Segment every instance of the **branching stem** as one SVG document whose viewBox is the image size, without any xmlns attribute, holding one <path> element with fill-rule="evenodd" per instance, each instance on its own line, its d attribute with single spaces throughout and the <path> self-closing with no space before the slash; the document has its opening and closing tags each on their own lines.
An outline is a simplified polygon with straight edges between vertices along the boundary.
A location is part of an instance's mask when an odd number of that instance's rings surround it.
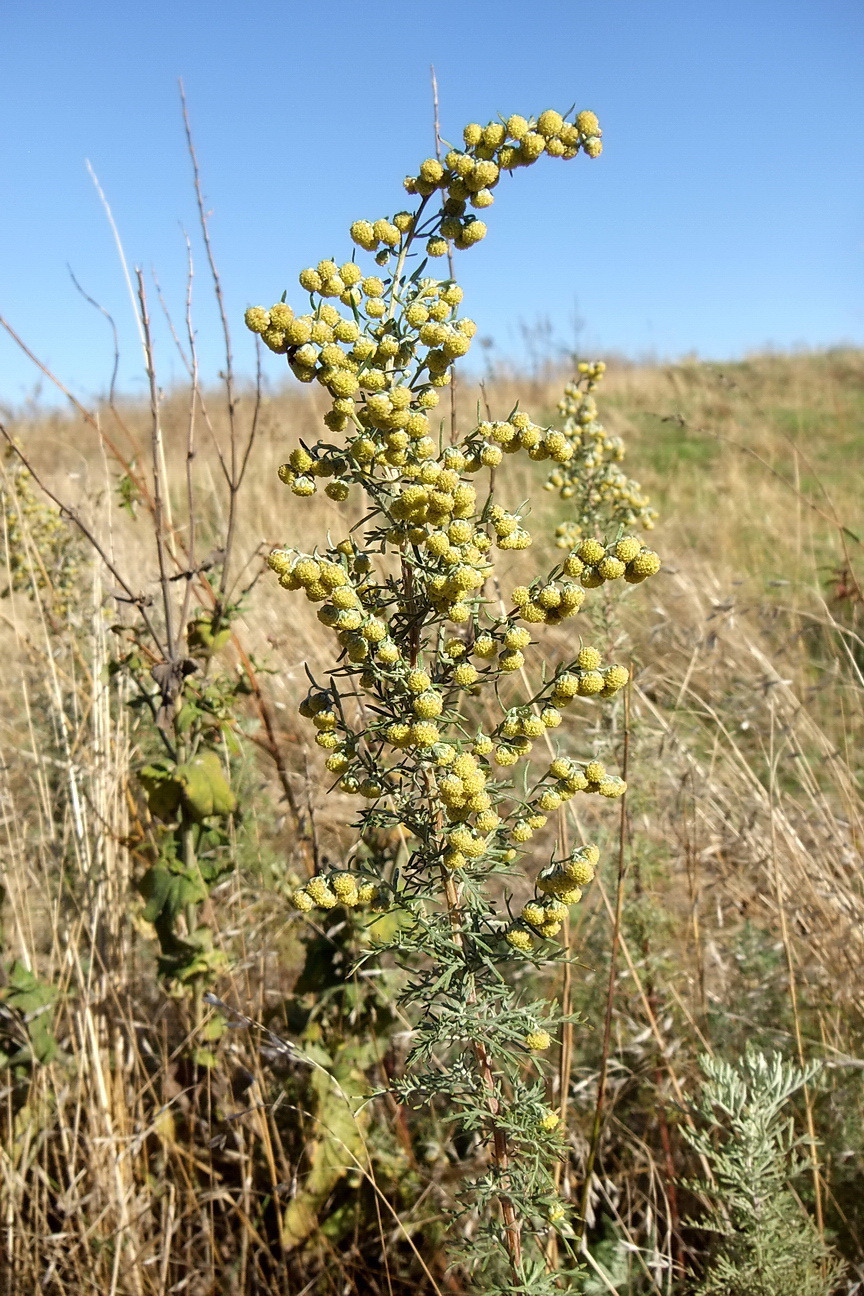
<svg viewBox="0 0 864 1296">
<path fill-rule="evenodd" d="M 505 1231 L 505 1242 L 515 1278 L 519 1280 L 522 1261 L 521 1224 L 512 1200 L 507 1196 L 509 1159 L 506 1133 L 496 1122 L 500 1107 L 496 1091 L 491 1058 L 483 1041 L 474 1040 L 472 1044 L 479 1075 L 485 1091 L 492 1136 L 492 1154 L 501 1185 L 499 1196 Z M 455 941 L 464 954 L 464 937 L 462 929 L 461 910 L 458 888 L 452 876 L 444 870 L 443 887 L 449 918 Z M 476 1004 L 476 991 L 470 987 L 466 996 L 469 1004 Z"/>
</svg>

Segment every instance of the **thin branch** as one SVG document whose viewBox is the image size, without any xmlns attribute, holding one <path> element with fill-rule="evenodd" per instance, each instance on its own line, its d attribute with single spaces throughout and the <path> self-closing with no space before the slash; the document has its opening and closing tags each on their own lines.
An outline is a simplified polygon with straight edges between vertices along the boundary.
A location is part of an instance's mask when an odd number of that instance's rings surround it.
<svg viewBox="0 0 864 1296">
<path fill-rule="evenodd" d="M 118 426 L 125 435 L 136 458 L 140 455 L 140 448 L 136 437 L 120 413 L 116 403 L 116 384 L 120 359 L 119 336 L 114 318 L 99 302 L 86 293 L 68 263 L 67 268 L 74 285 L 84 299 L 96 309 L 108 320 L 113 333 L 114 355 L 112 374 L 108 395 L 108 407 L 113 415 Z M 100 445 L 103 455 L 111 443 L 103 432 L 97 415 L 95 419 L 100 438 Z M 136 481 L 132 473 L 130 464 L 121 460 L 127 474 L 143 495 L 143 482 Z M 119 454 L 112 447 L 112 453 Z"/>
<path fill-rule="evenodd" d="M 113 366 L 109 390 L 108 405 L 113 409 L 114 405 L 116 385 L 120 356 L 118 331 L 114 320 L 108 310 L 86 292 L 76 277 L 70 265 L 67 262 L 67 270 L 77 291 L 87 302 L 103 315 L 111 327 L 113 338 Z"/>
<path fill-rule="evenodd" d="M 263 396 L 262 352 L 260 341 L 256 334 L 256 376 L 255 399 L 249 437 L 242 459 L 237 482 L 238 491 L 242 484 L 257 433 L 259 419 Z"/>
<path fill-rule="evenodd" d="M 227 589 L 230 559 L 236 525 L 238 479 L 237 472 L 237 448 L 236 407 L 231 340 L 221 281 L 214 257 L 208 222 L 209 216 L 205 207 L 198 162 L 192 134 L 184 86 L 181 78 L 179 84 L 183 121 L 189 155 L 192 165 L 197 207 L 202 235 L 223 331 L 225 358 L 223 377 L 225 383 L 230 443 L 229 455 L 230 463 L 228 524 L 225 545 L 225 555 L 220 582 L 220 601 L 224 601 Z"/>
<path fill-rule="evenodd" d="M 85 164 L 101 202 L 110 226 L 114 238 L 131 303 L 142 348 L 146 356 L 145 332 L 136 301 L 136 296 L 124 250 L 117 226 L 115 222 L 111 208 L 89 159 L 85 159 Z"/>
<path fill-rule="evenodd" d="M 436 158 L 441 162 L 442 148 L 442 141 L 440 129 L 438 85 L 434 65 L 430 69 L 433 103 L 434 127 Z M 451 443 L 455 444 L 457 437 L 456 423 L 457 419 L 456 406 L 456 373 L 454 368 L 451 372 L 450 393 Z M 447 244 L 447 256 L 450 279 L 455 281 L 455 270 L 452 243 L 448 239 Z"/>
<path fill-rule="evenodd" d="M 241 489 L 246 473 L 257 434 L 263 396 L 262 349 L 258 337 L 255 341 L 256 349 L 256 374 L 255 397 L 249 434 L 241 461 L 236 487 L 237 493 Z M 230 599 L 241 580 L 246 563 L 237 574 L 230 588 L 226 594 L 226 598 Z"/>
<path fill-rule="evenodd" d="M 213 286 L 218 305 L 224 338 L 226 365 L 224 376 L 228 401 L 229 421 L 233 429 L 235 410 L 233 365 L 230 333 L 220 278 L 213 253 L 208 224 L 208 214 L 205 208 L 197 156 L 193 140 L 184 86 L 181 78 L 179 85 L 185 133 L 189 155 L 192 164 L 197 206 L 203 239 L 213 282 Z"/>
<path fill-rule="evenodd" d="M 166 547 L 163 486 L 168 487 L 164 477 L 165 470 L 160 419 L 159 395 L 156 377 L 149 317 L 142 273 L 139 268 L 136 272 L 141 316 L 145 339 L 145 363 L 149 384 L 151 419 L 151 439 L 154 509 L 154 528 L 167 641 L 167 660 L 173 663 L 176 657 L 177 647 L 174 636 L 173 611 L 166 560 Z"/>
<path fill-rule="evenodd" d="M 626 867 L 625 853 L 627 816 L 625 792 L 621 799 L 617 883 L 605 1011 L 601 1061 L 597 1095 L 588 1155 L 586 1162 L 579 1217 L 576 1227 L 580 1241 L 585 1235 L 592 1180 L 602 1128 L 606 1095 L 617 972 L 618 952 L 620 942 Z M 621 770 L 625 782 L 627 775 L 630 733 L 630 703 L 631 689 L 629 683 L 625 695 L 624 740 Z"/>
<path fill-rule="evenodd" d="M 163 294 L 159 280 L 155 270 L 151 267 L 150 273 L 157 293 L 157 297 L 174 343 L 188 376 L 192 380 L 192 366 L 186 354 L 174 324 L 173 319 Z M 189 247 L 188 235 L 186 236 L 187 251 Z"/>
<path fill-rule="evenodd" d="M 195 412 L 199 389 L 199 378 L 197 352 L 194 342 L 194 330 L 192 320 L 192 297 L 194 277 L 194 264 L 190 240 L 184 230 L 187 252 L 187 279 L 185 317 L 187 336 L 189 340 L 191 361 L 189 365 L 189 374 L 191 384 L 187 425 L 186 454 L 185 458 L 188 540 L 185 546 L 190 573 L 195 571 L 196 520 L 192 468 L 195 455 Z M 180 617 L 180 627 L 186 626 L 191 602 L 192 576 L 187 579 Z"/>
</svg>

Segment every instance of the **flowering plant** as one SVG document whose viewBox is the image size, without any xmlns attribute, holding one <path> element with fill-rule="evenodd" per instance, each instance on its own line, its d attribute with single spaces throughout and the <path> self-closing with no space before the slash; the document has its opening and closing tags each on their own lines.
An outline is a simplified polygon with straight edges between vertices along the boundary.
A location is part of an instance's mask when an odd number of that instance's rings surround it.
<svg viewBox="0 0 864 1296">
<path fill-rule="evenodd" d="M 552 461 L 563 485 L 575 452 L 573 430 L 541 427 L 520 409 L 445 437 L 434 416 L 456 360 L 468 353 L 477 325 L 459 312 L 464 294 L 452 277 L 433 278 L 429 261 L 482 241 L 487 227 L 476 213 L 490 207 L 502 175 L 549 157 L 599 156 L 602 144 L 596 115 L 582 111 L 571 121 L 551 109 L 534 120 L 519 116 L 464 128 L 464 147 L 427 160 L 404 183 L 414 208 L 350 227 L 355 245 L 373 257 L 381 273 L 366 273 L 357 262 L 324 260 L 299 274 L 310 308 L 297 314 L 286 301 L 246 311 L 246 323 L 302 382 L 318 381 L 330 397 L 322 440 L 294 448 L 278 473 L 296 496 L 362 499 L 361 517 L 336 544 L 328 538 L 309 552 L 279 549 L 269 559 L 281 585 L 318 605 L 318 619 L 334 633 L 334 663 L 301 705 L 341 791 L 360 797 L 358 844 L 397 839 L 397 853 L 367 849 L 308 881 L 293 897 L 297 909 L 393 909 L 400 918 L 388 946 L 406 972 L 402 1000 L 415 1011 L 411 1050 L 394 1090 L 408 1106 L 434 1103 L 464 1136 L 490 1149 L 484 1169 L 463 1187 L 473 1215 L 471 1254 L 476 1274 L 495 1289 L 539 1293 L 558 1290 L 543 1246 L 550 1226 L 563 1227 L 567 1215 L 555 1194 L 552 1168 L 562 1153 L 558 1114 L 547 1106 L 542 1058 L 563 1018 L 553 1002 L 526 1002 L 517 988 L 519 962 L 554 957 L 554 938 L 594 873 L 600 852 L 591 844 L 564 853 L 540 871 L 534 897 L 513 914 L 506 888 L 531 838 L 566 801 L 581 792 L 617 799 L 626 785 L 599 762 L 552 754 L 538 769 L 529 759 L 534 743 L 558 728 L 574 698 L 608 699 L 627 684 L 628 670 L 582 644 L 571 661 L 527 684 L 535 631 L 577 615 L 588 590 L 621 578 L 637 584 L 659 570 L 659 558 L 632 535 L 581 539 L 555 567 L 512 589 L 505 603 L 497 594 L 496 555 L 531 546 L 524 510 L 499 503 L 494 472 L 507 454 Z"/>
</svg>

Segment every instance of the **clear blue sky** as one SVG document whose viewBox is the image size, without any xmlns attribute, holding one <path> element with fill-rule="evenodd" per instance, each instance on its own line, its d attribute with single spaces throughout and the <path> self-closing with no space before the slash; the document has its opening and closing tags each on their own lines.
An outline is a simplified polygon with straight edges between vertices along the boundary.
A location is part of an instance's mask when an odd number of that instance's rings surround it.
<svg viewBox="0 0 864 1296">
<path fill-rule="evenodd" d="M 298 268 L 325 255 L 348 256 L 350 220 L 390 213 L 402 205 L 401 179 L 432 151 L 429 63 L 438 69 L 444 135 L 458 140 L 463 123 L 504 113 L 590 107 L 602 118 L 606 150 L 597 162 L 545 160 L 500 185 L 484 245 L 457 257 L 468 311 L 505 354 L 519 346 L 519 322 L 550 318 L 561 341 L 571 341 L 577 302 L 583 350 L 672 357 L 690 352 L 726 359 L 757 348 L 864 344 L 864 7 L 859 0 L 542 0 L 317 2 L 141 0 L 30 1 L 0 6 L 0 311 L 76 391 L 93 394 L 106 386 L 112 364 L 106 323 L 76 294 L 66 267 L 116 316 L 123 342 L 122 385 L 143 390 L 135 330 L 112 240 L 83 161 L 89 157 L 112 204 L 130 261 L 156 270 L 173 310 L 182 310 L 185 253 L 180 226 L 194 229 L 194 210 L 175 82 L 185 79 L 240 366 L 249 368 L 252 353 L 239 318 L 246 304 L 295 295 Z M 26 360 L 0 334 L 0 404 L 22 399 L 35 380 Z M 211 377 L 218 363 L 214 313 L 204 294 L 204 266 L 196 243 L 202 362 Z M 158 344 L 164 382 L 180 372 L 162 331 Z M 281 380 L 283 362 L 273 357 L 268 372 Z"/>
</svg>

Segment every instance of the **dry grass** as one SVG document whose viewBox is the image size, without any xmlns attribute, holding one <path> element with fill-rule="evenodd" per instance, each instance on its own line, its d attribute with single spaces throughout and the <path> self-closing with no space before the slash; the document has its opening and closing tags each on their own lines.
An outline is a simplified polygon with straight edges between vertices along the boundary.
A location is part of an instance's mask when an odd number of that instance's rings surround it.
<svg viewBox="0 0 864 1296">
<path fill-rule="evenodd" d="M 853 1265 L 864 1253 L 862 1118 L 864 939 L 862 740 L 861 494 L 851 469 L 864 446 L 864 353 L 757 358 L 721 372 L 697 363 L 658 368 L 611 364 L 601 408 L 628 443 L 628 463 L 659 504 L 663 574 L 586 616 L 581 632 L 638 666 L 632 697 L 624 920 L 614 1006 L 609 1094 L 589 1200 L 592 1248 L 610 1291 L 671 1291 L 700 1243 L 683 1218 L 695 1205 L 675 1184 L 689 1163 L 675 1129 L 700 1047 L 735 1053 L 748 1038 L 828 1060 L 825 1086 L 808 1096 L 800 1117 L 823 1141 L 813 1182 L 804 1190 Z M 351 1154 L 305 1245 L 288 1250 L 279 1221 L 309 1171 L 303 1149 L 317 1134 L 302 1100 L 304 1080 L 255 1031 L 229 1030 L 210 1069 L 193 1065 L 189 1040 L 201 1024 L 156 986 L 152 942 L 135 897 L 135 803 L 128 789 L 139 737 L 117 682 L 109 674 L 112 581 L 85 560 L 69 627 L 57 624 L 49 592 L 16 591 L 0 608 L 4 676 L 2 717 L 4 964 L 19 959 L 60 992 L 53 1011 L 60 1057 L 2 1078 L 4 1145 L 0 1162 L 0 1269 L 9 1296 L 96 1292 L 108 1295 L 462 1290 L 458 1273 L 445 1273 L 437 1223 L 451 1167 L 445 1152 L 424 1157 L 431 1126 L 410 1127 L 379 1102 L 362 1131 L 369 1151 Z M 285 893 L 298 857 L 295 826 L 271 760 L 252 746 L 245 759 L 246 819 L 236 873 L 214 893 L 212 919 L 234 964 L 218 994 L 250 1016 L 286 1029 L 301 952 Z M 312 817 L 318 851 L 339 853 L 350 808 L 326 792 L 317 752 L 294 721 L 305 670 L 324 660 L 324 630 L 297 600 L 264 578 L 252 588 L 240 633 L 243 648 L 271 670 L 264 683 L 295 804 Z M 148 586 L 157 578 L 144 520 L 133 525 L 108 489 L 113 467 L 92 426 L 75 417 L 32 410 L 9 425 L 58 496 L 86 511 L 110 550 Z M 578 1202 L 597 1085 L 614 892 L 614 827 L 592 807 L 569 831 L 598 833 L 610 862 L 581 907 L 574 943 L 583 968 L 572 993 L 592 1029 L 576 1030 L 570 1093 L 572 1154 L 563 1186 Z M 263 548 L 344 527 L 336 504 L 298 501 L 277 483 L 273 469 L 317 423 L 314 391 L 267 396 L 238 527 L 238 550 L 252 575 Z M 559 375 L 524 377 L 493 373 L 485 391 L 494 413 L 511 409 L 517 389 L 536 418 L 554 409 Z M 624 712 L 584 706 L 577 746 L 618 759 Z M 205 441 L 196 462 L 196 512 L 213 539 L 222 530 L 214 452 Z M 537 493 L 541 473 L 522 467 L 505 484 L 510 499 L 534 497 L 537 545 L 563 514 L 557 498 Z M 146 409 L 98 410 L 99 425 L 127 456 L 142 458 Z M 169 476 L 180 482 L 188 395 L 172 394 L 163 408 Z M 23 1039 L 22 1015 L 6 1007 L 0 1026 Z M 398 1045 L 369 1070 L 375 1084 L 398 1059 Z M 460 392 L 460 415 L 467 417 L 479 393 Z M 224 414 L 212 400 L 213 432 L 222 435 Z M 550 651 L 565 657 L 567 639 L 558 631 Z"/>
</svg>

